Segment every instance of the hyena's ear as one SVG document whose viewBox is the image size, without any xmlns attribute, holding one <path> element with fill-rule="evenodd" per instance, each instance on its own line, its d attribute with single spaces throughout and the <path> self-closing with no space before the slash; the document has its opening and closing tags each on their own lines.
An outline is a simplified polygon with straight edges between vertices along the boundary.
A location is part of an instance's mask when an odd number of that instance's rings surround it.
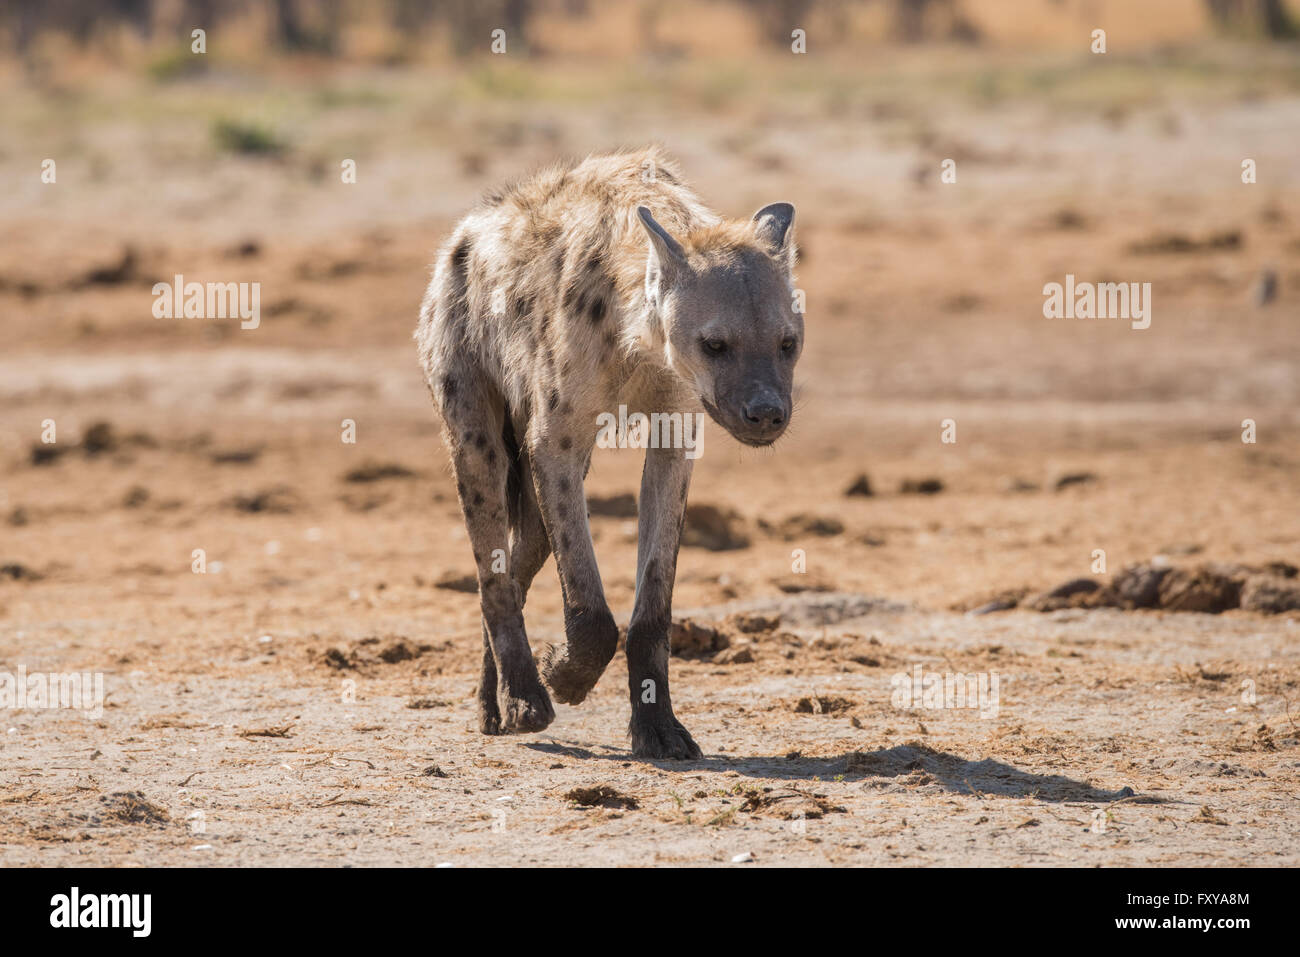
<svg viewBox="0 0 1300 957">
<path fill-rule="evenodd" d="M 679 269 L 685 268 L 686 255 L 679 242 L 659 224 L 645 206 L 638 206 L 636 210 L 639 219 L 650 239 L 647 269 L 647 288 L 663 279 L 671 279 Z"/>
<path fill-rule="evenodd" d="M 792 225 L 795 211 L 793 205 L 786 203 L 775 203 L 764 207 L 755 213 L 753 219 L 757 239 L 768 247 L 771 253 L 792 263 L 793 259 Z"/>
</svg>

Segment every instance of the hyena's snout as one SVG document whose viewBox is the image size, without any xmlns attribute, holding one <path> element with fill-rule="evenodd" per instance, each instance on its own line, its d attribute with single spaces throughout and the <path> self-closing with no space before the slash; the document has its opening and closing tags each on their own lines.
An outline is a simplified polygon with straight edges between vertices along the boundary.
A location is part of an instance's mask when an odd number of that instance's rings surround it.
<svg viewBox="0 0 1300 957">
<path fill-rule="evenodd" d="M 756 386 L 727 398 L 720 395 L 714 403 L 704 399 L 705 410 L 736 439 L 746 445 L 758 447 L 771 445 L 783 434 L 788 426 L 792 411 L 792 400 L 789 392 L 772 386 Z"/>
<path fill-rule="evenodd" d="M 760 385 L 750 389 L 732 403 L 724 424 L 736 439 L 750 446 L 767 446 L 776 441 L 785 431 L 790 421 L 792 404 L 789 392 L 770 385 Z"/>
<path fill-rule="evenodd" d="M 782 396 L 772 389 L 759 390 L 743 403 L 741 411 L 746 426 L 759 438 L 771 437 L 766 440 L 772 441 L 783 432 L 789 419 L 789 396 Z"/>
</svg>

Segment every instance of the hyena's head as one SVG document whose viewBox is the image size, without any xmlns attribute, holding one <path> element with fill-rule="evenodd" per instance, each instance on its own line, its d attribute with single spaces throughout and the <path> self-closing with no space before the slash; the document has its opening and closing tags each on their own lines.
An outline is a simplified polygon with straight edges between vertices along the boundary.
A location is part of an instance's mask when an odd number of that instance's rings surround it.
<svg viewBox="0 0 1300 957">
<path fill-rule="evenodd" d="M 792 231 L 794 207 L 779 202 L 760 209 L 749 222 L 729 222 L 694 232 L 677 239 L 658 223 L 644 206 L 636 211 L 650 238 L 646 280 L 646 296 L 659 322 L 667 363 L 679 377 L 692 385 L 709 415 L 742 443 L 753 446 L 771 445 L 785 430 L 791 418 L 793 370 L 803 346 L 804 328 L 802 313 L 795 306 L 792 272 L 795 250 Z"/>
</svg>

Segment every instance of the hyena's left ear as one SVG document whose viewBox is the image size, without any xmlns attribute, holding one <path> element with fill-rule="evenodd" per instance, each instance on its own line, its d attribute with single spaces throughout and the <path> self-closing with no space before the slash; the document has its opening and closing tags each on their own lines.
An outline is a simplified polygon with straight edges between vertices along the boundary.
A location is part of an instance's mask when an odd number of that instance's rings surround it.
<svg viewBox="0 0 1300 957">
<path fill-rule="evenodd" d="M 649 238 L 649 243 L 645 284 L 647 300 L 654 304 L 662 300 L 662 288 L 675 282 L 686 268 L 686 255 L 680 243 L 656 220 L 646 206 L 637 206 L 636 213 Z"/>
<path fill-rule="evenodd" d="M 794 248 L 792 230 L 795 211 L 793 205 L 786 203 L 775 203 L 764 207 L 754 214 L 755 232 L 759 241 L 767 245 L 772 254 L 784 259 L 792 265 Z"/>
</svg>

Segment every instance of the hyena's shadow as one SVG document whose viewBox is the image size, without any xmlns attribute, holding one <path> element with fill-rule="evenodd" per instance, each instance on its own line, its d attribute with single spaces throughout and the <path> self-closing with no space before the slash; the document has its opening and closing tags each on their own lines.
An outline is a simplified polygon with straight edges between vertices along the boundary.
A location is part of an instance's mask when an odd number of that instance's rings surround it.
<svg viewBox="0 0 1300 957">
<path fill-rule="evenodd" d="M 1084 802 L 1107 803 L 1126 800 L 1136 803 L 1166 803 L 1162 798 L 1135 794 L 1131 789 L 1109 790 L 1058 774 L 1036 774 L 990 758 L 972 760 L 914 743 L 873 751 L 853 751 L 835 757 L 771 756 L 736 757 L 709 755 L 694 761 L 645 761 L 664 770 L 736 772 L 746 777 L 782 781 L 879 781 L 883 784 L 902 778 L 907 786 L 921 788 L 936 786 L 951 792 L 983 797 L 1032 798 L 1052 802 Z M 575 745 L 535 742 L 524 745 L 534 750 L 584 760 L 626 763 L 636 760 L 627 749 L 601 747 L 599 752 Z"/>
</svg>

